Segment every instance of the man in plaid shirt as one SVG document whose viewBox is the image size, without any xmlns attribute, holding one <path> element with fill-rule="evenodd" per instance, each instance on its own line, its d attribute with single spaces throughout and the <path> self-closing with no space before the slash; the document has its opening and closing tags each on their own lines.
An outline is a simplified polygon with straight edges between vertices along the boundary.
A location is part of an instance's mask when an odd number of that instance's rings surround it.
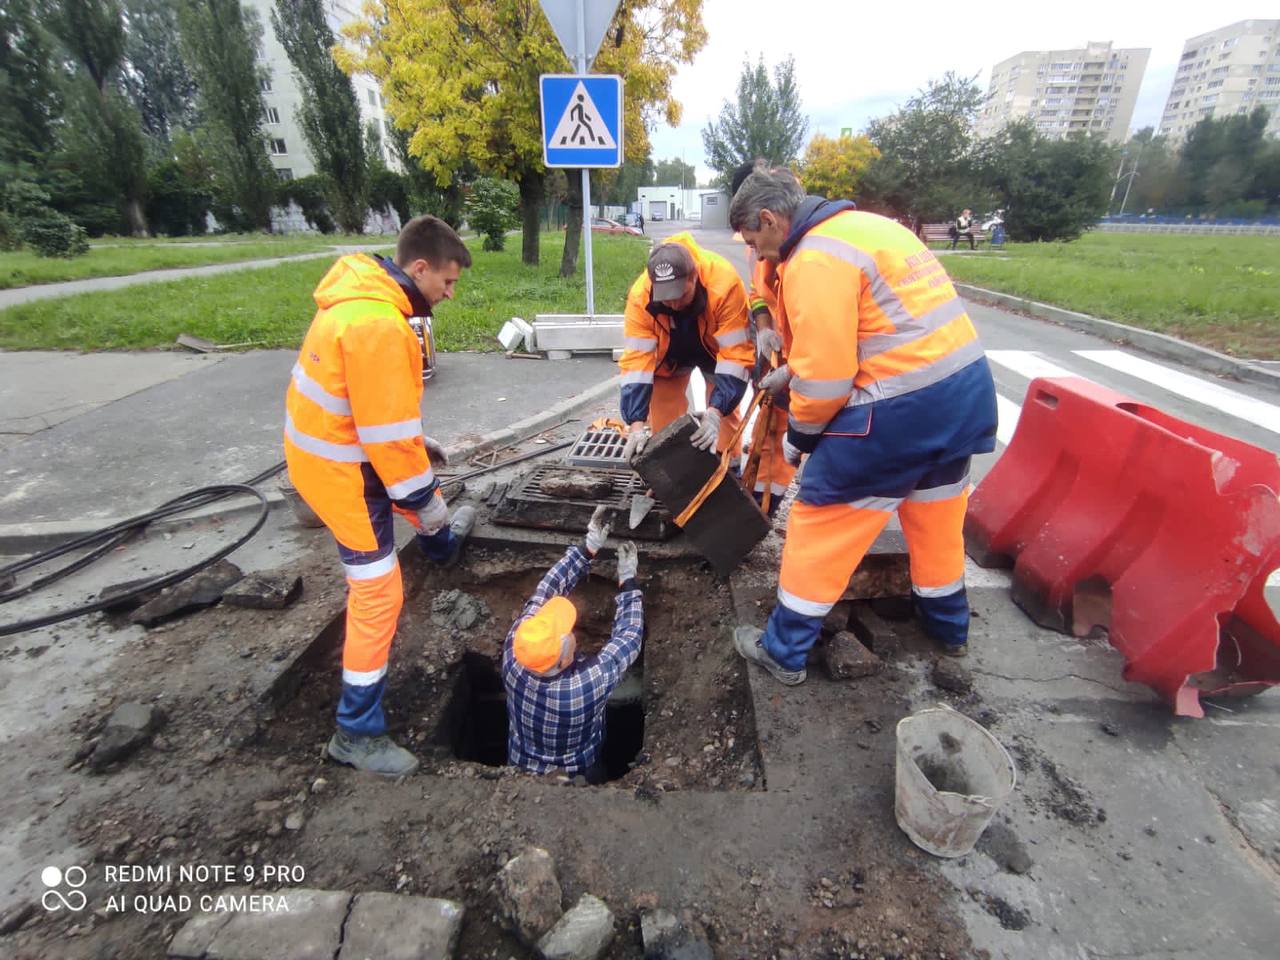
<svg viewBox="0 0 1280 960">
<path fill-rule="evenodd" d="M 512 627 L 505 642 L 502 667 L 509 720 L 508 763 L 539 774 L 558 769 L 585 776 L 589 783 L 602 783 L 606 775 L 601 750 L 604 737 L 606 700 L 640 653 L 643 634 L 642 594 L 637 584 L 638 554 L 635 544 L 627 541 L 617 549 L 618 584 L 614 625 L 609 642 L 596 655 L 577 657 L 573 630 L 577 613 L 567 596 L 589 570 L 591 561 L 608 539 L 607 510 L 600 506 L 591 518 L 584 546 L 573 545 L 543 578 Z"/>
</svg>

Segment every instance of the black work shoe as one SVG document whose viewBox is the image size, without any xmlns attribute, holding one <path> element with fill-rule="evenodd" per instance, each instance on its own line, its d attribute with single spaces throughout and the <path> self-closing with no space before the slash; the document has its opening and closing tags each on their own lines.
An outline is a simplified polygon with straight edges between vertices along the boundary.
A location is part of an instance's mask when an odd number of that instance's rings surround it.
<svg viewBox="0 0 1280 960">
<path fill-rule="evenodd" d="M 359 770 L 389 777 L 398 777 L 415 773 L 420 762 L 412 753 L 396 744 L 389 736 L 355 736 L 338 729 L 333 735 L 327 746 L 327 753 L 330 759 L 349 765 Z"/>
<path fill-rule="evenodd" d="M 457 564 L 467 540 L 475 527 L 477 516 L 476 508 L 470 505 L 465 505 L 457 510 L 450 521 L 449 527 L 457 541 L 454 551 L 441 565 L 445 568 L 451 568 Z"/>
<path fill-rule="evenodd" d="M 804 682 L 808 672 L 803 668 L 797 671 L 788 670 L 776 661 L 764 647 L 761 641 L 763 633 L 760 629 L 748 626 L 738 626 L 733 629 L 733 640 L 735 648 L 744 658 L 763 667 L 780 682 L 786 685 L 797 685 Z"/>
<path fill-rule="evenodd" d="M 944 644 L 944 651 L 947 656 L 959 658 L 968 656 L 968 647 L 967 642 L 956 644 Z"/>
</svg>

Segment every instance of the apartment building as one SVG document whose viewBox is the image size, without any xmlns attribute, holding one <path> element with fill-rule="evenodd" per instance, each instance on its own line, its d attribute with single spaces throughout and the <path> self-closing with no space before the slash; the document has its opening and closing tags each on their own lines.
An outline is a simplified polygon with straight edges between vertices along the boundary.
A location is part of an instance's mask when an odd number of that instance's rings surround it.
<svg viewBox="0 0 1280 960">
<path fill-rule="evenodd" d="M 993 66 L 987 101 L 979 116 L 975 132 L 982 137 L 992 136 L 1014 119 L 1030 118 L 1041 133 L 1058 139 L 1079 132 L 1101 135 L 1114 142 L 1123 142 L 1127 137 L 1138 93 L 1150 54 L 1150 48 L 1114 49 L 1111 42 L 1089 42 L 1082 48 L 1041 51 L 1024 51 Z"/>
<path fill-rule="evenodd" d="M 264 124 L 272 165 L 282 179 L 307 176 L 315 172 L 315 165 L 297 118 L 301 95 L 294 78 L 292 65 L 277 38 L 271 21 L 271 12 L 275 5 L 273 0 L 243 0 L 246 7 L 256 12 L 262 25 L 261 61 L 268 74 L 263 82 Z M 391 169 L 400 170 L 401 166 L 389 136 L 391 120 L 387 117 L 379 85 L 369 76 L 357 75 L 351 78 L 360 108 L 362 123 L 367 130 L 371 123 L 381 135 L 384 158 Z M 327 0 L 325 6 L 330 27 L 340 39 L 342 26 L 360 16 L 360 0 Z"/>
<path fill-rule="evenodd" d="M 1280 135 L 1280 19 L 1241 21 L 1189 39 L 1185 43 L 1161 120 L 1159 132 L 1176 141 L 1183 139 L 1199 120 L 1249 113 L 1260 104 L 1270 112 L 1267 133 L 1274 136 Z"/>
</svg>

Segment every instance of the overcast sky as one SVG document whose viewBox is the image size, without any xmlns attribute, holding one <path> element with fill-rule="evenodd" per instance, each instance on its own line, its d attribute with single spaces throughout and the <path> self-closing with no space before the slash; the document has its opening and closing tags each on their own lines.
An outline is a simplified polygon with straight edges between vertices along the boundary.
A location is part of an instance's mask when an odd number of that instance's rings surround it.
<svg viewBox="0 0 1280 960">
<path fill-rule="evenodd" d="M 1041 3 L 997 0 L 897 3 L 858 3 L 847 0 L 703 0 L 703 17 L 710 38 L 693 63 L 679 69 L 673 91 L 685 108 L 680 127 L 659 126 L 652 134 L 654 160 L 680 156 L 697 165 L 700 183 L 713 176 L 705 163 L 701 131 L 734 93 L 743 62 L 763 54 L 769 66 L 794 55 L 803 108 L 810 118 L 810 131 L 836 135 L 843 126 L 862 131 L 869 120 L 890 113 L 930 79 L 940 79 L 949 68 L 970 75 L 980 72 L 979 84 L 986 91 L 991 66 L 1021 51 L 1081 47 L 1090 41 L 1110 41 L 1119 48 L 1150 48 L 1151 52 L 1131 125 L 1133 129 L 1158 125 L 1184 43 L 1188 38 L 1246 19 L 1280 18 L 1280 5 L 1273 0 L 1225 0 L 1190 10 L 1179 4 L 1148 5 L 1114 0 L 1060 0 L 1049 13 Z"/>
</svg>

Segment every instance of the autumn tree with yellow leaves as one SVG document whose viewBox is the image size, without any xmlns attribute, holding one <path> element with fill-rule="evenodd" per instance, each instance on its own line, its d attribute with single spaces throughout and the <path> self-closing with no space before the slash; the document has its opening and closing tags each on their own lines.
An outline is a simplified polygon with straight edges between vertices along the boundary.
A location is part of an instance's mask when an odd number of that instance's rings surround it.
<svg viewBox="0 0 1280 960">
<path fill-rule="evenodd" d="M 369 0 L 363 20 L 347 27 L 347 38 L 355 44 L 334 50 L 340 65 L 350 73 L 366 71 L 380 82 L 389 115 L 410 135 L 409 152 L 445 187 L 465 161 L 485 175 L 513 180 L 519 187 L 524 264 L 538 264 L 539 215 L 549 171 L 543 166 L 538 75 L 574 72 L 537 0 Z M 670 94 L 676 66 L 689 62 L 706 41 L 699 0 L 622 0 L 591 69 L 596 73 L 617 73 L 624 78 L 624 146 L 627 159 L 638 160 L 649 154 L 648 128 L 659 118 L 674 126 L 680 122 L 681 106 Z M 565 261 L 576 263 L 581 216 L 569 219 Z M 571 196 L 581 205 L 579 170 L 566 171 Z"/>
<path fill-rule="evenodd" d="M 866 170 L 879 155 L 879 151 L 865 135 L 852 136 L 847 134 L 834 138 L 816 133 L 807 147 L 801 168 L 801 181 L 809 193 L 832 199 L 852 199 Z"/>
</svg>

